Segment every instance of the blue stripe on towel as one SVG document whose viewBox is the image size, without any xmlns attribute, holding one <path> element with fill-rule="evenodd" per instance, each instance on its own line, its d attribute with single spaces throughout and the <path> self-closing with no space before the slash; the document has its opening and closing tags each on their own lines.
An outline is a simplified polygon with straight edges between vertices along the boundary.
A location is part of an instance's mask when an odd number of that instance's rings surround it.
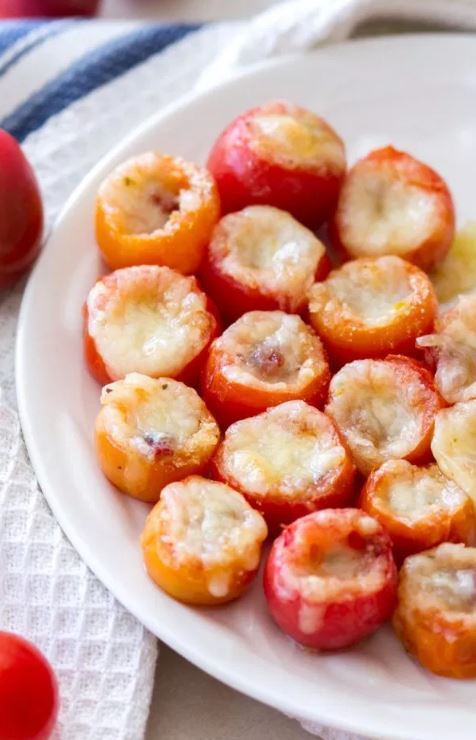
<svg viewBox="0 0 476 740">
<path fill-rule="evenodd" d="M 30 42 L 31 43 L 26 43 L 9 59 L 4 64 L 0 64 L 0 77 L 3 75 L 23 57 L 31 51 L 41 45 L 47 40 L 57 35 L 67 29 L 71 27 L 74 21 L 51 21 L 44 23 L 37 23 L 36 26 L 44 25 L 44 33 L 38 35 L 34 35 Z"/>
<path fill-rule="evenodd" d="M 174 25 L 146 26 L 103 45 L 73 64 L 68 69 L 46 85 L 2 121 L 0 127 L 7 130 L 20 141 L 39 128 L 51 117 L 94 90 L 116 78 L 135 66 L 201 27 L 200 25 Z"/>
<path fill-rule="evenodd" d="M 0 25 L 0 56 L 18 41 L 43 24 L 43 21 L 8 21 Z"/>
</svg>

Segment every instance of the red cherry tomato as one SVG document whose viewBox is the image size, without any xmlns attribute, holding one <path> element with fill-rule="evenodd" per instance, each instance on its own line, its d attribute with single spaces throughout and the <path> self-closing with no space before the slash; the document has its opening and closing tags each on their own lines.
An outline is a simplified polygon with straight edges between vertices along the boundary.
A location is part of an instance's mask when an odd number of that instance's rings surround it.
<svg viewBox="0 0 476 740">
<path fill-rule="evenodd" d="M 21 17 L 43 17 L 93 15 L 96 11 L 99 4 L 99 0 L 2 0 L 0 7 L 0 18 Z"/>
<path fill-rule="evenodd" d="M 16 281 L 31 264 L 37 255 L 39 250 L 43 228 L 43 210 L 40 192 L 34 173 L 19 145 L 7 132 L 0 130 L 0 288 L 8 287 Z"/>
<path fill-rule="evenodd" d="M 50 737 L 56 720 L 58 709 L 58 695 L 56 679 L 48 662 L 35 646 L 19 636 L 6 632 L 0 632 L 0 737 L 4 740 L 46 740 Z"/>
<path fill-rule="evenodd" d="M 264 570 L 264 591 L 270 613 L 280 628 L 298 642 L 313 649 L 328 650 L 348 647 L 375 631 L 392 613 L 396 602 L 397 572 L 391 549 L 391 540 L 379 522 L 361 510 L 349 509 L 324 509 L 298 519 L 292 524 L 274 541 Z"/>
<path fill-rule="evenodd" d="M 240 210 L 252 204 L 270 205 L 288 212 L 308 227 L 315 229 L 326 221 L 335 208 L 340 188 L 345 175 L 346 163 L 344 144 L 338 135 L 324 120 L 308 110 L 284 101 L 274 101 L 245 112 L 233 120 L 217 139 L 210 153 L 207 166 L 217 182 L 223 214 Z"/>
</svg>

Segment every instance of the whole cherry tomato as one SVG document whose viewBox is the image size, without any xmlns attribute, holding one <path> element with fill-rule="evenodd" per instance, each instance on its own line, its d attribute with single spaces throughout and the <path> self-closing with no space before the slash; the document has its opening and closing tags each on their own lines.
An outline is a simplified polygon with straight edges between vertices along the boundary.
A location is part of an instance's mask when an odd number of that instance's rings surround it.
<svg viewBox="0 0 476 740">
<path fill-rule="evenodd" d="M 5 131 L 0 130 L 0 288 L 7 287 L 14 283 L 32 263 L 39 251 L 43 227 L 43 210 L 40 192 L 33 170 L 15 139 Z"/>
<path fill-rule="evenodd" d="M 8 632 L 0 632 L 0 737 L 4 740 L 46 740 L 50 737 L 56 720 L 58 709 L 58 695 L 56 679 L 50 665 L 37 648 L 23 638 Z"/>
<path fill-rule="evenodd" d="M 99 0 L 2 0 L 0 7 L 0 18 L 15 17 L 43 17 L 93 15 L 96 11 L 99 4 Z"/>
</svg>

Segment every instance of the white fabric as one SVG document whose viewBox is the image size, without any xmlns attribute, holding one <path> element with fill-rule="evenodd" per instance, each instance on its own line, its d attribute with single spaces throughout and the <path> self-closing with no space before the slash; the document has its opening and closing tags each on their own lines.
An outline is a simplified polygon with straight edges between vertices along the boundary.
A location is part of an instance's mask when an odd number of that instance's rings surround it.
<svg viewBox="0 0 476 740">
<path fill-rule="evenodd" d="M 426 22 L 432 25 L 438 24 L 455 28 L 476 29 L 476 0 L 289 0 L 270 8 L 251 20 L 245 31 L 237 35 L 218 56 L 214 64 L 203 75 L 199 85 L 206 86 L 219 82 L 249 65 L 280 54 L 293 53 L 314 48 L 317 44 L 341 41 L 349 37 L 360 24 L 371 20 L 390 19 Z"/>
<path fill-rule="evenodd" d="M 0 628 L 20 633 L 38 645 L 52 662 L 60 683 L 61 709 L 54 740 L 140 740 L 144 735 L 153 685 L 158 641 L 139 624 L 97 580 L 65 538 L 39 489 L 22 442 L 17 414 L 13 371 L 15 333 L 23 284 L 0 296 L 0 519 Z M 147 117 L 189 91 L 197 71 L 209 65 L 217 49 L 223 47 L 233 31 L 229 26 L 214 25 L 186 38 L 108 84 L 75 102 L 28 137 L 23 147 L 38 176 L 44 199 L 48 230 L 67 197 L 102 155 Z M 43 65 L 49 46 L 40 48 L 29 61 L 28 78 L 29 90 L 55 76 L 55 69 Z M 130 24 L 100 23 L 87 42 L 88 50 L 131 30 Z M 68 31 L 68 62 L 80 57 L 84 50 L 84 26 Z M 8 72 L 9 87 L 18 91 L 28 62 L 25 58 Z M 56 52 L 65 43 L 57 37 L 50 42 Z M 56 73 L 66 65 L 61 55 L 57 59 Z M 9 112 L 0 96 L 0 116 Z M 45 418 L 45 435 L 49 424 Z M 74 449 L 70 458 L 74 465 Z"/>
<path fill-rule="evenodd" d="M 0 298 L 0 382 L 3 392 L 0 409 L 0 574 L 2 593 L 0 601 L 0 627 L 17 631 L 33 639 L 52 660 L 60 680 L 62 706 L 57 736 L 67 740 L 139 740 L 143 736 L 152 686 L 157 643 L 97 581 L 65 539 L 41 495 L 25 453 L 15 409 L 13 374 L 13 349 L 17 315 L 22 289 L 22 285 Z M 207 85 L 259 59 L 311 47 L 321 42 L 345 39 L 362 20 L 389 17 L 435 21 L 469 28 L 476 25 L 476 6 L 472 0 L 297 0 L 276 6 L 250 22 L 209 27 L 189 37 L 71 105 L 28 137 L 24 148 L 38 173 L 46 203 L 49 225 L 68 195 L 99 157 L 143 119 L 191 89 L 202 72 L 200 85 Z M 59 41 L 55 58 L 38 49 L 37 63 L 29 60 L 28 85 L 31 90 L 63 66 Z M 306 728 L 328 740 L 349 740 L 350 735 L 306 724 Z M 26 61 L 6 73 L 12 90 L 24 83 L 20 74 L 25 76 Z M 84 42 L 69 34 L 68 59 L 81 55 Z M 103 24 L 97 39 L 118 34 L 118 26 Z M 7 113 L 0 101 L 0 115 Z M 49 425 L 45 418 L 45 435 Z"/>
</svg>

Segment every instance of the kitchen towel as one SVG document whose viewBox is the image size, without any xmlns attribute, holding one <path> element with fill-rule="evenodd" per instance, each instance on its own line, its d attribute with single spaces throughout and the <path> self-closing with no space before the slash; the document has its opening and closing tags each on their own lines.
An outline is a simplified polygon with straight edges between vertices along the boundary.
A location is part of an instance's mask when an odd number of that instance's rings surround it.
<svg viewBox="0 0 476 740">
<path fill-rule="evenodd" d="M 476 4 L 471 0 L 295 0 L 279 4 L 252 20 L 201 25 L 168 25 L 91 21 L 13 22 L 0 24 L 0 125 L 19 138 L 39 177 L 44 198 L 48 230 L 66 198 L 100 157 L 147 117 L 196 87 L 201 88 L 222 80 L 256 61 L 282 53 L 295 52 L 351 36 L 366 22 L 385 19 L 387 32 L 403 21 L 470 29 L 476 27 Z M 0 584 L 0 628 L 17 631 L 33 640 L 50 657 L 60 681 L 61 709 L 56 736 L 68 740 L 139 740 L 144 736 L 152 687 L 157 650 L 156 642 L 95 578 L 62 534 L 38 487 L 23 444 L 17 415 L 14 381 L 14 347 L 17 317 L 23 287 L 23 283 L 0 296 Z M 327 740 L 342 740 L 351 736 L 328 728 L 306 725 Z"/>
</svg>

